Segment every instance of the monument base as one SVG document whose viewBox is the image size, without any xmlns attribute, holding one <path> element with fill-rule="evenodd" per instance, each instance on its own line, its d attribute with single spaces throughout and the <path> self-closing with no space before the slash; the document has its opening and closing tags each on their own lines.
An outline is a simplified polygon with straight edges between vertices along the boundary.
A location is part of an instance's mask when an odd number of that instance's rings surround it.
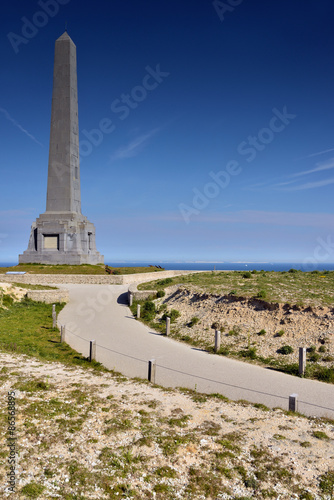
<svg viewBox="0 0 334 500">
<path fill-rule="evenodd" d="M 19 263 L 61 264 L 77 265 L 84 264 L 98 264 L 104 262 L 104 256 L 99 253 L 96 249 L 95 238 L 95 226 L 86 219 L 83 215 L 73 212 L 44 212 L 32 225 L 28 248 L 23 254 L 19 255 Z"/>
</svg>

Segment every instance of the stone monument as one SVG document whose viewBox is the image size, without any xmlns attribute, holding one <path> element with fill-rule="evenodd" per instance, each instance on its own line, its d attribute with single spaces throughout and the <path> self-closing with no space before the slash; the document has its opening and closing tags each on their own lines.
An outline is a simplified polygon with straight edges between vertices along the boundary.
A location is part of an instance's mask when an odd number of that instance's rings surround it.
<svg viewBox="0 0 334 500">
<path fill-rule="evenodd" d="M 103 263 L 104 257 L 96 250 L 95 237 L 95 228 L 81 212 L 78 113 L 76 51 L 76 47 L 66 31 L 55 43 L 55 52 L 52 103 L 47 192 L 46 212 L 41 214 L 32 225 L 28 248 L 23 254 L 19 255 L 19 263 L 68 264 L 92 264 Z"/>
</svg>

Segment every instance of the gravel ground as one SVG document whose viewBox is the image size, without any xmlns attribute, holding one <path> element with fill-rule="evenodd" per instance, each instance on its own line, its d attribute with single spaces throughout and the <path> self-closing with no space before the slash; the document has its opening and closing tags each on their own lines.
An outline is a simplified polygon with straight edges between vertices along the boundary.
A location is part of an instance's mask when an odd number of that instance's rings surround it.
<svg viewBox="0 0 334 500">
<path fill-rule="evenodd" d="M 216 323 L 222 333 L 221 345 L 236 351 L 250 347 L 256 347 L 257 355 L 266 358 L 271 357 L 275 359 L 289 363 L 298 362 L 298 347 L 310 348 L 314 345 L 318 364 L 329 368 L 334 367 L 334 309 L 327 307 L 299 307 L 286 304 L 271 304 L 259 299 L 250 299 L 225 295 L 213 295 L 205 293 L 200 293 L 189 285 L 166 287 L 166 296 L 156 302 L 158 307 L 166 303 L 168 310 L 177 309 L 181 314 L 174 324 L 180 337 L 189 337 L 204 346 L 214 345 L 214 331 L 211 326 Z M 291 346 L 293 350 L 292 354 L 282 355 L 277 351 L 285 345 Z M 191 320 L 194 316 L 199 320 L 195 325 L 189 326 Z"/>
<path fill-rule="evenodd" d="M 1 496 L 6 499 L 10 494 L 7 489 L 8 457 L 6 442 L 7 414 L 7 393 L 15 390 L 17 463 L 16 474 L 16 492 L 11 498 L 107 499 L 111 498 L 202 499 L 271 498 L 282 499 L 330 499 L 329 492 L 334 482 L 334 422 L 289 414 L 280 409 L 270 410 L 243 402 L 232 402 L 178 390 L 171 391 L 113 374 L 100 374 L 79 368 L 67 367 L 59 363 L 46 363 L 24 356 L 1 353 L 1 451 L 0 456 Z"/>
</svg>

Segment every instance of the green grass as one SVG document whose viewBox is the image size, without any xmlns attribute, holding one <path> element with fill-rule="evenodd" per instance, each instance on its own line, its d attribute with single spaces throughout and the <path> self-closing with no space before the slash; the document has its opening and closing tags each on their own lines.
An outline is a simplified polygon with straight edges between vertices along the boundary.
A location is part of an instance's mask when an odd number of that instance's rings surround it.
<svg viewBox="0 0 334 500">
<path fill-rule="evenodd" d="M 42 360 L 51 361 L 57 361 L 68 364 L 92 367 L 100 371 L 105 370 L 100 363 L 94 362 L 90 363 L 86 358 L 78 353 L 65 343 L 60 343 L 60 334 L 58 328 L 52 328 L 52 305 L 24 299 L 20 302 L 15 302 L 6 309 L 0 309 L 0 350 L 33 356 Z M 56 311 L 58 314 L 65 304 L 57 304 L 56 305 Z"/>
<path fill-rule="evenodd" d="M 40 496 L 43 492 L 45 488 L 45 487 L 35 482 L 31 482 L 27 484 L 21 489 L 21 493 L 25 495 L 28 499 L 29 498 L 35 499 L 40 497 Z"/>
<path fill-rule="evenodd" d="M 233 296 L 239 297 L 264 299 L 268 302 L 288 303 L 296 305 L 301 308 L 311 305 L 333 306 L 334 302 L 334 271 L 327 271 L 323 273 L 301 272 L 275 272 L 251 273 L 251 277 L 245 279 L 243 271 L 223 271 L 221 272 L 206 272 L 170 278 L 166 284 L 164 279 L 159 282 L 152 282 L 139 285 L 138 289 L 163 289 L 167 286 L 176 285 L 190 285 L 200 293 L 209 293 L 223 295 L 229 295 L 233 290 Z"/>
<path fill-rule="evenodd" d="M 36 285 L 24 283 L 16 282 L 11 283 L 11 285 L 15 287 L 18 287 L 31 290 L 54 290 L 58 288 L 46 285 Z"/>
<path fill-rule="evenodd" d="M 24 271 L 30 274 L 72 274 L 95 275 L 107 275 L 104 264 L 96 265 L 83 264 L 81 265 L 55 265 L 33 264 L 18 264 L 17 266 L 9 267 L 0 267 L 0 274 L 4 274 L 8 271 L 18 271 L 22 272 Z M 112 267 L 108 266 L 112 273 L 110 274 L 120 275 L 162 271 L 165 269 L 160 269 L 153 267 Z"/>
</svg>

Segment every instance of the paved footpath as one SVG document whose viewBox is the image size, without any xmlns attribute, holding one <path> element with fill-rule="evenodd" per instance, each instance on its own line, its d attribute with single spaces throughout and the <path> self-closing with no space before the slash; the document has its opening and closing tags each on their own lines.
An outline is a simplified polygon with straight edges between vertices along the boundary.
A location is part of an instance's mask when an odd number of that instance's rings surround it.
<svg viewBox="0 0 334 500">
<path fill-rule="evenodd" d="M 89 340 L 97 340 L 96 357 L 106 367 L 120 372 L 127 376 L 148 378 L 148 360 L 156 359 L 156 383 L 168 387 L 187 387 L 201 392 L 220 393 L 234 400 L 243 399 L 273 407 L 278 406 L 287 410 L 289 395 L 294 393 L 298 394 L 298 409 L 302 414 L 324 416 L 334 419 L 334 385 L 314 381 L 291 376 L 268 369 L 205 352 L 178 342 L 154 332 L 134 318 L 127 304 L 127 295 L 128 285 L 76 285 L 70 284 L 65 286 L 70 292 L 70 301 L 58 316 L 58 326 L 66 325 L 66 342 L 86 357 L 89 353 Z"/>
</svg>

